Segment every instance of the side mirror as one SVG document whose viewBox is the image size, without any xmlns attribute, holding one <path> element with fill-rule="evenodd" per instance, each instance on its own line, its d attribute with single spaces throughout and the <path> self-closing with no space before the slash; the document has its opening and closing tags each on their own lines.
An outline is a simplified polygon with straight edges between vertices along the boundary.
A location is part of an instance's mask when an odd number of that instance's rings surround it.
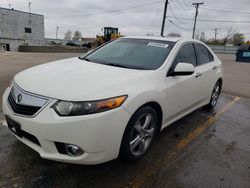
<svg viewBox="0 0 250 188">
<path fill-rule="evenodd" d="M 195 71 L 195 67 L 191 64 L 189 63 L 179 62 L 176 66 L 174 70 L 169 73 L 168 76 L 183 76 L 192 75 Z"/>
</svg>

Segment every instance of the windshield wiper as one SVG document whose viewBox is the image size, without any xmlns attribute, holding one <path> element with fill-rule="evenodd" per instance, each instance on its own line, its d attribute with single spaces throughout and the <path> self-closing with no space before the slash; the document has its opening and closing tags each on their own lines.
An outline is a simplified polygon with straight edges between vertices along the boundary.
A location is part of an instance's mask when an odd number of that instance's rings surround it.
<svg viewBox="0 0 250 188">
<path fill-rule="evenodd" d="M 80 60 L 84 60 L 90 62 L 92 62 L 86 57 L 79 57 Z"/>
<path fill-rule="evenodd" d="M 106 65 L 118 67 L 125 68 L 131 68 L 133 67 L 128 66 L 115 63 L 103 63 Z"/>
<path fill-rule="evenodd" d="M 86 57 L 79 57 L 79 59 L 89 61 L 87 62 L 91 62 L 105 65 L 117 67 L 132 69 L 146 70 L 148 70 L 140 67 L 129 65 L 124 65 L 116 63 L 110 63 L 106 61 L 102 60 L 102 61 L 93 60 L 95 61 L 89 59 Z"/>
</svg>

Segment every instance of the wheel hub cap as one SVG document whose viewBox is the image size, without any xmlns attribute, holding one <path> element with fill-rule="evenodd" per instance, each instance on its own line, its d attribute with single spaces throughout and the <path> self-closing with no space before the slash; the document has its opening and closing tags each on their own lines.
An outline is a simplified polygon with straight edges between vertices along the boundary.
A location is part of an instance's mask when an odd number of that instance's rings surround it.
<svg viewBox="0 0 250 188">
<path fill-rule="evenodd" d="M 142 155 L 148 148 L 151 142 L 154 135 L 155 129 L 155 121 L 154 117 L 150 114 L 145 114 L 138 119 L 131 134 L 130 145 L 131 152 L 135 155 Z"/>
</svg>

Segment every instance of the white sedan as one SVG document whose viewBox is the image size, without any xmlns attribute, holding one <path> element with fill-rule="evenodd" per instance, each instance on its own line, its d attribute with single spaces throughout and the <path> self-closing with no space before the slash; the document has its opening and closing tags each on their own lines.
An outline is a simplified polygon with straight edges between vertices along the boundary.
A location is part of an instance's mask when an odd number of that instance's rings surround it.
<svg viewBox="0 0 250 188">
<path fill-rule="evenodd" d="M 6 118 L 4 125 L 8 127 L 18 139 L 39 153 L 42 158 L 65 162 L 81 164 L 99 164 L 120 157 L 125 160 L 134 161 L 143 157 L 148 150 L 154 137 L 167 126 L 193 111 L 204 106 L 211 108 L 215 107 L 221 91 L 222 83 L 222 63 L 212 51 L 204 44 L 199 41 L 176 38 L 150 37 L 123 37 L 98 48 L 82 57 L 62 60 L 34 67 L 17 74 L 3 95 L 3 112 Z"/>
</svg>

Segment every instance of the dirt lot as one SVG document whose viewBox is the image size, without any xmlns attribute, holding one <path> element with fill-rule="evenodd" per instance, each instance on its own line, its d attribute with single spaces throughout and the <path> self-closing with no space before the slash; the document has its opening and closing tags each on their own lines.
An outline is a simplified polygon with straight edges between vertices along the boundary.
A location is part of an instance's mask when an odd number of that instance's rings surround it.
<svg viewBox="0 0 250 188">
<path fill-rule="evenodd" d="M 250 186 L 250 100 L 244 97 L 250 98 L 250 64 L 234 63 L 234 57 L 230 55 L 219 55 L 224 65 L 225 74 L 224 79 L 223 94 L 220 98 L 217 108 L 213 111 L 198 110 L 170 126 L 157 137 L 149 153 L 139 162 L 132 164 L 124 164 L 118 159 L 102 165 L 90 166 L 73 165 L 54 162 L 41 159 L 38 154 L 18 141 L 10 132 L 7 128 L 0 126 L 0 187 L 117 187 L 221 187 L 226 188 L 230 187 L 249 188 Z M 10 79 L 16 72 L 35 65 L 58 59 L 80 55 L 78 54 L 17 54 L 0 54 L 0 96 L 7 85 Z M 226 94 L 232 94 L 235 96 L 230 96 Z"/>
</svg>

